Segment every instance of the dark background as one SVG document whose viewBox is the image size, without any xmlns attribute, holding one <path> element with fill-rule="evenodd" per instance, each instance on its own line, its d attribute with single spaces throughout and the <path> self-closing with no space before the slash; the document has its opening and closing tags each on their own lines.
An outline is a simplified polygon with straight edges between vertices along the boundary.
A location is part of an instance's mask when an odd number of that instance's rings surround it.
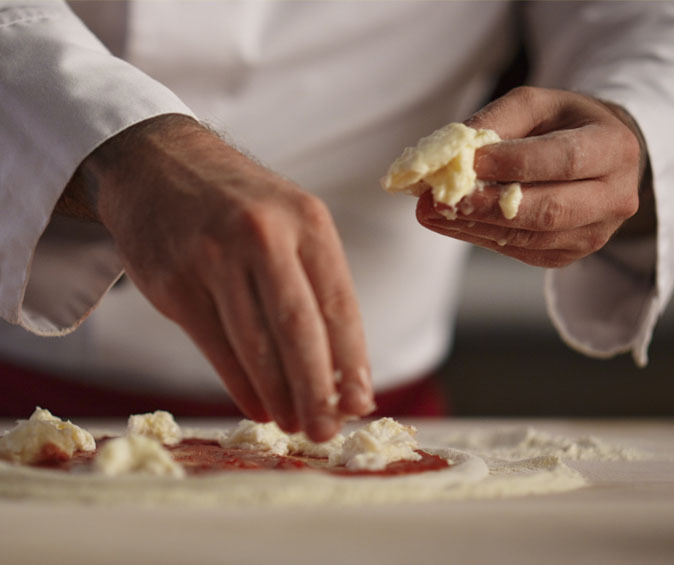
<svg viewBox="0 0 674 565">
<path fill-rule="evenodd" d="M 543 293 L 543 271 L 480 249 L 475 249 L 471 254 L 465 286 L 457 323 L 453 352 L 442 371 L 450 393 L 453 414 L 471 416 L 571 416 L 592 417 L 635 416 L 674 416 L 674 308 L 670 308 L 658 323 L 649 352 L 650 361 L 646 368 L 638 368 L 629 354 L 606 360 L 592 359 L 574 351 L 562 342 L 546 315 Z"/>
</svg>

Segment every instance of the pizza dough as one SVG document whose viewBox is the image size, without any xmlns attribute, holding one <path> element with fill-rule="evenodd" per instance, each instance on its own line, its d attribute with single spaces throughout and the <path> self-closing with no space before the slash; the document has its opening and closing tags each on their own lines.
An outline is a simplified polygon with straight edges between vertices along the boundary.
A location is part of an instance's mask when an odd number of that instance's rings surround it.
<svg viewBox="0 0 674 565">
<path fill-rule="evenodd" d="M 402 192 L 416 196 L 421 195 L 430 187 L 435 202 L 447 206 L 440 211 L 450 219 L 455 219 L 457 206 L 464 197 L 468 196 L 481 187 L 482 183 L 478 181 L 474 168 L 474 158 L 476 149 L 502 140 L 496 132 L 486 129 L 477 130 L 460 123 L 451 123 L 419 140 L 415 147 L 407 147 L 403 152 L 391 165 L 386 175 L 381 180 L 382 187 L 389 192 Z M 499 205 L 505 218 L 511 219 L 516 216 L 522 197 L 520 183 L 511 183 L 502 190 L 499 199 Z"/>
<path fill-rule="evenodd" d="M 111 444 L 112 471 L 105 471 L 104 461 L 96 462 L 97 472 L 75 470 L 68 472 L 0 461 L 0 497 L 89 503 L 170 504 L 205 506 L 338 505 L 378 504 L 517 496 L 568 491 L 587 484 L 582 476 L 554 454 L 507 460 L 503 452 L 494 459 L 484 452 L 479 455 L 451 447 L 449 443 L 437 446 L 423 445 L 423 450 L 447 459 L 452 466 L 439 470 L 391 476 L 363 475 L 340 476 L 319 471 L 233 471 L 192 475 L 160 470 L 169 464 L 160 453 L 167 448 L 144 426 L 131 426 L 126 429 L 144 429 L 149 435 L 132 434 L 105 443 L 96 457 L 101 458 Z M 413 428 L 387 418 L 362 425 L 346 436 L 338 437 L 325 444 L 313 444 L 298 434 L 286 435 L 273 425 L 244 422 L 229 430 L 209 429 L 181 429 L 180 434 L 185 438 L 196 437 L 216 440 L 223 445 L 247 445 L 286 453 L 315 451 L 335 464 L 348 460 L 355 454 L 361 454 L 368 465 L 380 466 L 378 459 L 383 451 L 398 451 L 396 457 L 411 457 L 408 448 L 415 447 Z M 165 424 L 171 424 L 167 416 L 160 416 Z"/>
</svg>

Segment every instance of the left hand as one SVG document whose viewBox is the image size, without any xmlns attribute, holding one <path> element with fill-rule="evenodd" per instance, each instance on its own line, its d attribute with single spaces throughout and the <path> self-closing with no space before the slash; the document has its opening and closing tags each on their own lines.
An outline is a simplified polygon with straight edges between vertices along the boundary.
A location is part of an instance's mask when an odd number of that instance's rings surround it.
<svg viewBox="0 0 674 565">
<path fill-rule="evenodd" d="M 626 220 L 635 214 L 639 206 L 639 186 L 643 172 L 646 152 L 635 125 L 624 111 L 587 96 L 571 92 L 521 86 L 491 103 L 465 122 L 469 127 L 494 129 L 505 141 L 483 147 L 476 152 L 475 169 L 480 180 L 497 183 L 521 182 L 523 195 L 518 214 L 510 221 L 503 217 L 498 203 L 500 187 L 489 185 L 467 197 L 458 205 L 456 220 L 449 220 L 439 214 L 428 191 L 420 197 L 417 207 L 417 218 L 422 225 L 438 233 L 494 250 L 534 266 L 561 267 L 599 250 Z"/>
</svg>

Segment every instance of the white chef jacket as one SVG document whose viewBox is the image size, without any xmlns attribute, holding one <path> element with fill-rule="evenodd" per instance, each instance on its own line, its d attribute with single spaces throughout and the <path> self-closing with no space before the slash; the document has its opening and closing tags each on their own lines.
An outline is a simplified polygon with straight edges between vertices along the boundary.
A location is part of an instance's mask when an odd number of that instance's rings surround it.
<svg viewBox="0 0 674 565">
<path fill-rule="evenodd" d="M 414 200 L 386 195 L 377 181 L 402 148 L 447 122 L 463 120 L 484 101 L 498 72 L 511 55 L 514 33 L 510 3 L 503 2 L 181 2 L 79 3 L 74 6 L 125 61 L 111 55 L 61 1 L 0 2 L 0 316 L 9 322 L 0 327 L 1 356 L 56 372 L 64 378 L 96 380 L 100 385 L 207 395 L 222 394 L 222 386 L 213 369 L 180 329 L 157 313 L 129 282 L 107 292 L 122 270 L 112 241 L 103 227 L 51 216 L 56 202 L 81 160 L 102 142 L 134 123 L 165 113 L 196 115 L 269 166 L 321 197 L 329 205 L 346 248 L 360 300 L 376 388 L 382 391 L 436 368 L 450 344 L 466 245 L 420 228 L 414 218 Z M 657 237 L 623 246 L 612 242 L 604 251 L 546 275 L 546 298 L 553 322 L 571 346 L 601 357 L 630 350 L 638 363 L 644 364 L 651 332 L 671 293 L 673 276 L 674 153 L 668 142 L 674 127 L 674 4 L 610 3 L 527 3 L 523 8 L 533 58 L 533 84 L 579 90 L 622 105 L 636 118 L 648 143 L 659 217 Z M 78 331 L 56 340 L 36 336 L 68 333 L 89 317 Z"/>
</svg>

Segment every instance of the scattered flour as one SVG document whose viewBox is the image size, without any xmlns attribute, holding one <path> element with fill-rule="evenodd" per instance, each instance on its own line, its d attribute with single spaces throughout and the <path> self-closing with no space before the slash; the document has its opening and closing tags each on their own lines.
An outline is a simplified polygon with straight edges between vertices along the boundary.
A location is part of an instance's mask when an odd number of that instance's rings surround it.
<svg viewBox="0 0 674 565">
<path fill-rule="evenodd" d="M 631 461 L 648 459 L 651 455 L 636 449 L 611 444 L 592 436 L 573 438 L 556 435 L 529 427 L 492 432 L 480 430 L 459 433 L 444 438 L 448 445 L 476 453 L 491 460 L 502 459 L 513 461 L 530 459 L 545 456 L 570 461 Z"/>
</svg>

